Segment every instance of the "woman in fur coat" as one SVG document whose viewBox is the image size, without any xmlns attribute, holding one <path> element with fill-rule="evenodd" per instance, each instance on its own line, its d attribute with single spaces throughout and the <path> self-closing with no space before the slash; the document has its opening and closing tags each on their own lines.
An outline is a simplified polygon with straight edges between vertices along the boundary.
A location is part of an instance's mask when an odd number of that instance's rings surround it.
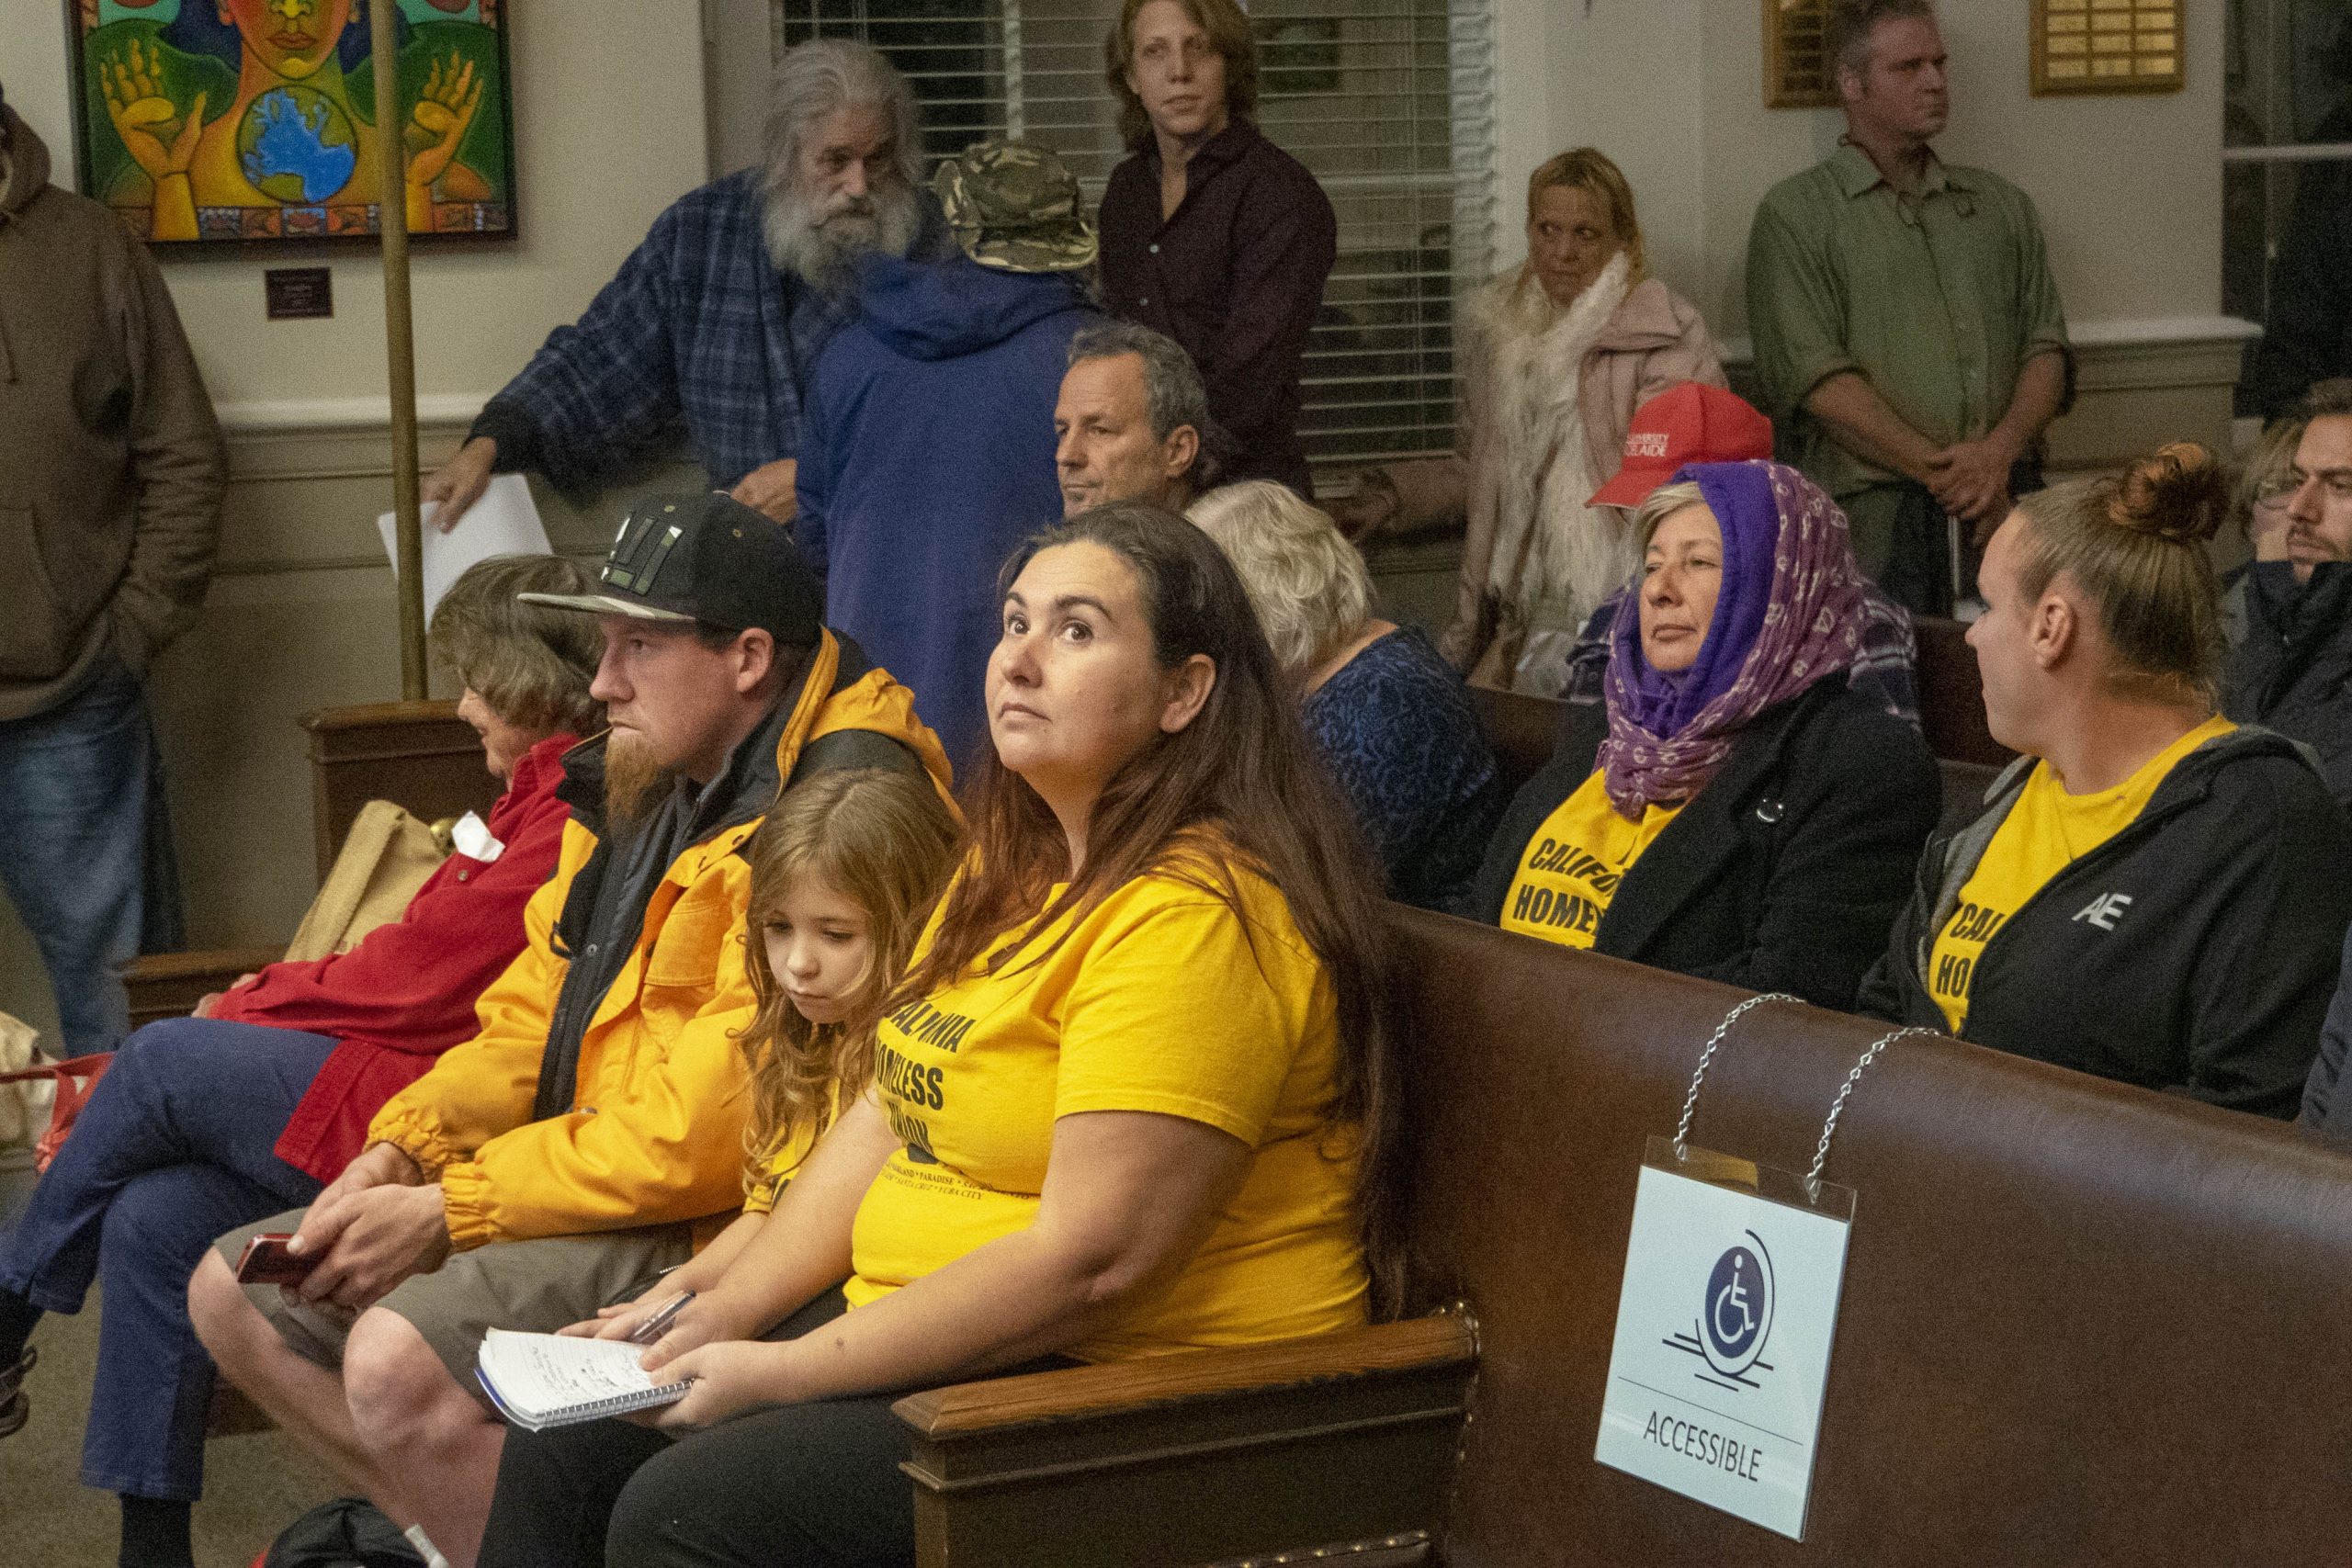
<svg viewBox="0 0 2352 1568">
<path fill-rule="evenodd" d="M 1396 466 L 1360 477 L 1358 494 L 1332 509 L 1355 532 L 1431 525 L 1461 511 L 1467 522 L 1454 619 L 1439 644 L 1447 658 L 1479 684 L 1554 696 L 1566 682 L 1567 654 L 1584 620 L 1630 576 L 1635 559 L 1626 513 L 1588 501 L 1617 471 L 1634 410 L 1653 396 L 1686 380 L 1725 385 L 1715 345 L 1696 307 L 1646 272 L 1633 195 L 1620 169 L 1600 151 L 1582 147 L 1547 160 L 1529 179 L 1526 262 L 1474 294 L 1464 309 L 1457 457 Z"/>
</svg>

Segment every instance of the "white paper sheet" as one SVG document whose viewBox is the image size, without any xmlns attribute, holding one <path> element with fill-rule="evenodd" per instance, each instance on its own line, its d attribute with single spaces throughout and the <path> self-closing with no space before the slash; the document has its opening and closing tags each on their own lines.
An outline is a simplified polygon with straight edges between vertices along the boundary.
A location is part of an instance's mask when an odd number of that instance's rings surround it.
<svg viewBox="0 0 2352 1568">
<path fill-rule="evenodd" d="M 422 547 L 424 610 L 428 619 L 449 586 L 470 566 L 492 556 L 514 554 L 548 555 L 553 551 L 525 478 L 519 473 L 493 475 L 486 491 L 447 535 L 433 526 L 437 502 L 424 507 Z M 397 578 L 398 563 L 394 513 L 380 513 L 377 525 Z"/>
</svg>

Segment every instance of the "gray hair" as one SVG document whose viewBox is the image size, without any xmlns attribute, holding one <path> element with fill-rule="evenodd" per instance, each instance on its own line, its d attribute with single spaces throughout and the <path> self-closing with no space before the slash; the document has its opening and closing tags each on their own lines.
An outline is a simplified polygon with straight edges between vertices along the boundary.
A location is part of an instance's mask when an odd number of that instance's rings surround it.
<svg viewBox="0 0 2352 1568">
<path fill-rule="evenodd" d="M 1187 352 L 1172 339 L 1133 321 L 1113 321 L 1081 330 L 1070 340 L 1067 365 L 1134 355 L 1139 357 L 1143 367 L 1148 416 L 1155 440 L 1164 441 L 1177 429 L 1189 424 L 1203 434 L 1204 447 L 1210 425 L 1204 383 Z"/>
<path fill-rule="evenodd" d="M 1285 677 L 1301 684 L 1360 632 L 1372 613 L 1374 593 L 1363 555 L 1340 535 L 1329 516 L 1280 483 L 1255 479 L 1225 486 L 1200 496 L 1185 513 L 1232 562 Z"/>
<path fill-rule="evenodd" d="M 1706 505 L 1702 488 L 1697 481 L 1685 481 L 1658 488 L 1649 495 L 1633 514 L 1633 534 L 1638 548 L 1645 551 L 1657 530 L 1668 517 L 1690 505 Z"/>
<path fill-rule="evenodd" d="M 2295 411 L 2297 417 L 2306 423 L 2315 418 L 2352 416 L 2352 378 L 2339 377 L 2318 380 L 2309 388 Z"/>
<path fill-rule="evenodd" d="M 775 265 L 826 286 L 845 283 L 845 246 L 823 231 L 831 214 L 811 211 L 798 186 L 798 170 L 805 141 L 817 126 L 844 107 L 871 106 L 883 109 L 890 122 L 898 190 L 873 192 L 875 248 L 903 254 L 920 230 L 922 141 L 921 112 L 909 84 L 880 52 L 865 44 L 842 38 L 808 39 L 786 51 L 776 67 L 763 137 L 763 165 L 761 177 L 766 242 Z"/>
<path fill-rule="evenodd" d="M 1932 0 L 1838 0 L 1830 8 L 1825 23 L 1824 51 L 1837 67 L 1862 75 L 1868 71 L 1872 36 L 1881 22 L 1900 19 L 1936 19 Z"/>
</svg>

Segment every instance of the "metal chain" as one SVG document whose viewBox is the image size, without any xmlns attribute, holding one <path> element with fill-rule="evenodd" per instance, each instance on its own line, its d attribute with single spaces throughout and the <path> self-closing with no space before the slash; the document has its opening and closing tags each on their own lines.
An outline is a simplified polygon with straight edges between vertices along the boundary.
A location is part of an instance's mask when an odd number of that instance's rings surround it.
<svg viewBox="0 0 2352 1568">
<path fill-rule="evenodd" d="M 1805 1187 L 1808 1197 L 1817 1198 L 1821 1177 L 1838 1121 L 1850 1095 L 1862 1075 L 1890 1045 L 1903 1038 L 1935 1034 L 1935 1030 L 1914 1026 L 1893 1032 L 1877 1040 L 1863 1052 L 1841 1086 L 1830 1109 L 1817 1145 L 1815 1158 L 1805 1179 Z"/>
<path fill-rule="evenodd" d="M 1767 993 L 1750 997 L 1733 1008 L 1719 1023 L 1704 1047 L 1694 1072 L 1673 1140 L 1677 1160 L 1686 1157 L 1688 1134 L 1695 1115 L 1695 1110 L 1702 1081 L 1713 1056 L 1733 1026 L 1750 1010 L 1763 1003 L 1777 1001 L 1798 1002 L 1801 998 L 1783 993 Z"/>
</svg>

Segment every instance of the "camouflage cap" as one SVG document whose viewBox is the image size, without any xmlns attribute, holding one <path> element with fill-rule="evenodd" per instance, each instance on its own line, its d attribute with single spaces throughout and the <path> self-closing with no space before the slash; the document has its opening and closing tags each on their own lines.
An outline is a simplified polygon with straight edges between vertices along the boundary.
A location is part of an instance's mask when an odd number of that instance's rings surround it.
<svg viewBox="0 0 2352 1568">
<path fill-rule="evenodd" d="M 980 265 L 1022 273 L 1074 271 L 1091 265 L 1097 254 L 1096 233 L 1081 214 L 1081 197 L 1077 179 L 1055 153 L 1029 143 L 995 140 L 978 143 L 940 165 L 933 181 L 950 229 L 966 254 Z"/>
</svg>

